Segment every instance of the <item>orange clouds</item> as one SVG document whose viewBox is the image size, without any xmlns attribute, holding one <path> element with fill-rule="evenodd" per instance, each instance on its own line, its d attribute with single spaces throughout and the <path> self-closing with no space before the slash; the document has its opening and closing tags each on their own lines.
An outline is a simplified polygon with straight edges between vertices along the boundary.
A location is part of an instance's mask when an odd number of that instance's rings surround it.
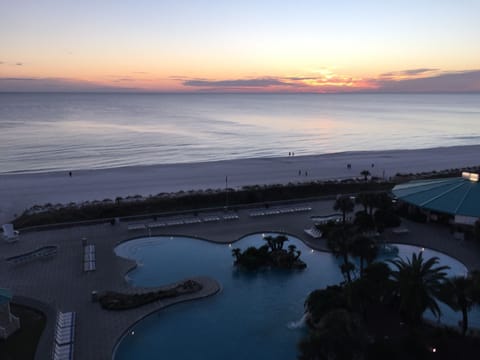
<svg viewBox="0 0 480 360">
<path fill-rule="evenodd" d="M 448 72 L 428 67 L 385 72 L 375 76 L 355 76 L 326 68 L 304 72 L 297 72 L 292 75 L 276 76 L 269 75 L 257 76 L 220 77 L 216 78 L 207 77 L 175 76 L 159 75 L 158 71 L 131 70 L 127 72 L 115 71 L 114 66 L 110 75 L 100 73 L 92 74 L 85 73 L 79 76 L 64 77 L 27 75 L 29 66 L 19 61 L 1 61 L 0 68 L 11 74 L 0 78 L 0 91 L 129 91 L 152 92 L 282 92 L 291 93 L 295 92 L 330 93 L 355 92 L 451 92 L 480 91 L 480 70 Z"/>
</svg>

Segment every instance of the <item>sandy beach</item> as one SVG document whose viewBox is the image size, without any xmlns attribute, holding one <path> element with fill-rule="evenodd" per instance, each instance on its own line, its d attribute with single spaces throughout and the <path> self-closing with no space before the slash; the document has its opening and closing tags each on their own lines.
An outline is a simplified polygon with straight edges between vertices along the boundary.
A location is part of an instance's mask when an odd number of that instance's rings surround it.
<svg viewBox="0 0 480 360">
<path fill-rule="evenodd" d="M 173 164 L 76 171 L 70 177 L 68 171 L 47 173 L 0 175 L 0 223 L 10 222 L 15 215 L 36 204 L 78 202 L 92 200 L 114 199 L 119 196 L 147 195 L 184 190 L 213 189 L 225 188 L 225 180 L 228 176 L 228 188 L 237 188 L 247 185 L 279 184 L 358 177 L 363 169 L 368 169 L 372 175 L 387 178 L 398 173 L 420 172 L 480 165 L 480 145 L 425 149 L 357 152 L 351 152 L 306 156 L 291 156 L 275 158 L 259 158 L 184 164 Z M 346 164 L 351 164 L 350 170 Z"/>
</svg>

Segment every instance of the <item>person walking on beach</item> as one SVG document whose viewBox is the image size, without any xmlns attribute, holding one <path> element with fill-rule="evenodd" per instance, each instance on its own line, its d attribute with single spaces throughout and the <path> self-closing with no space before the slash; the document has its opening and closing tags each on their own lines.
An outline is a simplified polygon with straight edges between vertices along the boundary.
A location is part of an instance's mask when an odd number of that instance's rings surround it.
<svg viewBox="0 0 480 360">
<path fill-rule="evenodd" d="M 69 177 L 72 177 L 72 173 L 73 172 L 69 171 Z"/>
</svg>

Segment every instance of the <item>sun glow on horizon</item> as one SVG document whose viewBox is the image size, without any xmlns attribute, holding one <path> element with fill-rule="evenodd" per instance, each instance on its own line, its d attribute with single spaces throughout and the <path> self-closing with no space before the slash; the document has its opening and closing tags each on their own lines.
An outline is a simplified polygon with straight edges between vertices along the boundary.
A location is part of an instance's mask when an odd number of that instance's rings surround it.
<svg viewBox="0 0 480 360">
<path fill-rule="evenodd" d="M 0 91 L 55 90 L 77 91 L 92 90 L 201 92 L 208 91 L 314 92 L 383 91 L 480 91 L 480 31 L 476 14 L 480 13 L 480 2 L 439 2 L 435 0 L 390 2 L 344 0 L 326 4 L 311 0 L 296 3 L 268 0 L 263 1 L 225 2 L 219 0 L 151 1 L 122 2 L 85 0 L 81 2 L 0 0 L 0 31 L 2 35 L 2 53 L 0 59 Z"/>
</svg>

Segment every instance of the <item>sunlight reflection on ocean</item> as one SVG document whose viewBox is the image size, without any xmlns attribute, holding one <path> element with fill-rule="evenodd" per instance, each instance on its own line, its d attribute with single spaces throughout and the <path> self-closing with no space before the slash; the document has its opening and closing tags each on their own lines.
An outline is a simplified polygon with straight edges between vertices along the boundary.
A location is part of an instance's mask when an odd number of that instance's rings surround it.
<svg viewBox="0 0 480 360">
<path fill-rule="evenodd" d="M 299 155 L 361 150 L 406 149 L 478 144 L 480 137 L 480 94 L 360 94 L 326 95 L 304 94 L 119 94 L 17 94 L 2 93 L 0 97 L 0 173 L 108 168 L 121 166 L 208 161 L 243 158 L 285 156 L 291 151 Z"/>
</svg>

